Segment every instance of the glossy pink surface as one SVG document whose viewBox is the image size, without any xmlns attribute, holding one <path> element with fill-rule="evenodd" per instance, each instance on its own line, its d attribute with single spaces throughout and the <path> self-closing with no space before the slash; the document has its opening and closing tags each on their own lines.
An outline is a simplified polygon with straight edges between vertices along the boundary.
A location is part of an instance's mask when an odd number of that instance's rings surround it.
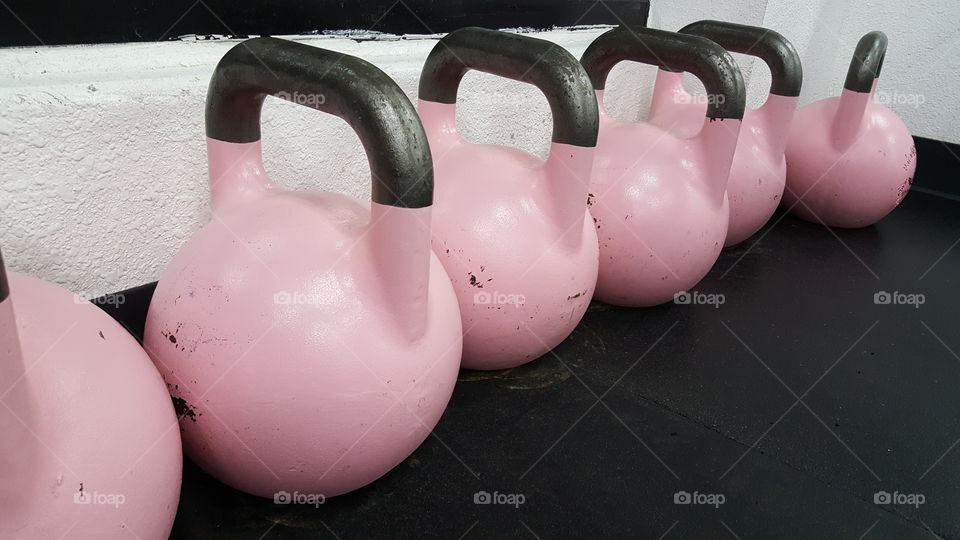
<svg viewBox="0 0 960 540">
<path fill-rule="evenodd" d="M 741 122 L 731 119 L 706 121 L 698 135 L 685 139 L 652 124 L 618 121 L 607 116 L 601 107 L 599 137 L 591 184 L 591 213 L 594 218 L 600 245 L 600 269 L 595 297 L 611 304 L 627 306 L 652 306 L 672 300 L 675 293 L 691 288 L 705 276 L 718 257 L 725 241 L 729 217 L 726 184 Z M 597 91 L 598 102 L 602 104 L 603 92 Z"/>
<path fill-rule="evenodd" d="M 771 217 L 782 199 L 786 176 L 784 149 L 798 98 L 770 94 L 764 104 L 756 109 L 746 109 L 727 186 L 730 214 L 728 230 L 725 245 L 730 246 L 741 242 L 756 233 Z M 686 92 L 682 85 L 682 74 L 659 70 L 649 117 L 650 122 L 686 137 L 696 134 L 702 123 L 707 104 Z"/>
<path fill-rule="evenodd" d="M 593 295 L 598 269 L 597 237 L 586 209 L 589 176 L 594 149 L 553 142 L 547 162 L 520 150 L 499 146 L 468 143 L 455 131 L 455 105 L 420 100 L 418 109 L 431 145 L 435 174 L 433 247 L 447 271 L 459 301 L 464 333 L 463 367 L 471 369 L 500 369 L 514 367 L 538 358 L 564 340 L 580 322 Z"/>
<path fill-rule="evenodd" d="M 273 185 L 263 170 L 259 143 L 229 143 L 208 139 L 214 218 L 183 246 L 162 275 L 147 317 L 145 345 L 187 415 L 180 422 L 187 454 L 211 475 L 240 490 L 269 498 L 279 491 L 332 496 L 354 490 L 378 478 L 407 457 L 427 437 L 446 407 L 458 373 L 462 333 L 455 295 L 442 267 L 429 248 L 430 208 L 404 209 L 373 204 L 335 193 L 286 191 Z"/>
<path fill-rule="evenodd" d="M 817 101 L 798 110 L 786 149 L 787 169 L 787 183 L 784 200 L 791 212 L 807 220 L 831 226 L 852 228 L 869 226 L 883 218 L 900 203 L 910 189 L 916 166 L 916 150 L 909 130 L 893 111 L 872 99 L 873 93 L 857 92 L 845 89 L 841 96 Z"/>
<path fill-rule="evenodd" d="M 182 470 L 182 454 L 173 406 L 160 377 L 134 338 L 102 310 L 55 285 L 13 272 L 9 275 L 11 296 L 0 304 L 0 464 L 0 539 L 66 538 L 88 539 L 129 538 L 157 539 L 168 537 L 177 510 Z"/>
</svg>

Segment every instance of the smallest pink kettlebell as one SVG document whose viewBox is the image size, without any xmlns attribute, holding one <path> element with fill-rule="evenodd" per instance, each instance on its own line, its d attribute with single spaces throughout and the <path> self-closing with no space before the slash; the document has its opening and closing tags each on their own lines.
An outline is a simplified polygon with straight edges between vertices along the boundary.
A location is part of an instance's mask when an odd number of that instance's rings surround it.
<svg viewBox="0 0 960 540">
<path fill-rule="evenodd" d="M 860 39 L 851 62 L 841 96 L 825 99 L 809 104 L 796 113 L 785 153 L 787 168 L 786 186 L 783 199 L 790 211 L 803 219 L 833 227 L 857 228 L 872 225 L 884 217 L 902 201 L 911 185 L 916 165 L 916 152 L 911 134 L 899 117 L 889 108 L 873 99 L 887 46 L 886 34 L 875 31 L 865 35 Z"/>
</svg>

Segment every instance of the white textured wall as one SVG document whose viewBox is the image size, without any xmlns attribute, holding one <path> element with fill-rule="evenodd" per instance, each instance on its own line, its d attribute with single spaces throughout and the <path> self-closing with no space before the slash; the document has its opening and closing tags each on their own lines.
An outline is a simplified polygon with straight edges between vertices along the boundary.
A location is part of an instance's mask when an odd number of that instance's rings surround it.
<svg viewBox="0 0 960 540">
<path fill-rule="evenodd" d="M 867 2 L 860 0 L 652 0 L 649 26 L 674 31 L 691 22 L 709 18 L 762 26 L 778 31 L 794 44 L 803 60 L 804 78 L 801 105 L 839 93 L 856 43 L 863 34 L 873 30 L 883 30 L 890 40 L 878 90 L 883 96 L 894 100 L 890 105 L 901 117 L 915 135 L 960 143 L 960 25 L 960 2 L 956 0 L 871 0 Z M 734 55 L 740 60 L 748 91 L 748 105 L 755 106 L 762 103 L 769 87 L 769 72 L 763 63 L 740 55 Z M 697 90 L 696 83 L 691 82 L 691 89 Z"/>
<path fill-rule="evenodd" d="M 0 49 L 0 163 L 4 177 L 0 183 L 0 245 L 9 268 L 40 276 L 91 296 L 153 281 L 181 244 L 209 218 L 203 116 L 205 92 L 214 63 L 236 42 L 204 41 L 92 46 Z M 334 190 L 369 199 L 369 169 L 357 137 L 342 120 L 272 98 L 265 105 L 263 133 L 266 168 L 276 182 L 291 188 Z M 460 127 L 473 140 L 512 144 L 544 156 L 549 144 L 550 118 L 546 100 L 532 86 L 472 72 L 465 77 L 460 94 Z M 361 57 L 381 67 L 414 99 L 420 69 L 435 39 L 417 39 L 355 42 L 344 38 L 315 37 L 296 40 Z M 578 57 L 602 29 L 537 34 L 565 46 Z"/>
<path fill-rule="evenodd" d="M 208 220 L 203 114 L 206 85 L 214 64 L 234 42 L 204 41 L 91 46 L 0 49 L 0 223 L 0 244 L 9 267 L 48 279 L 90 296 L 151 282 L 185 239 Z M 752 2 L 729 0 L 654 0 L 650 26 L 673 30 L 700 18 L 717 18 L 774 27 L 793 41 L 803 56 L 805 70 L 804 103 L 839 90 L 855 41 L 867 30 L 883 29 L 891 38 L 881 86 L 904 94 L 921 93 L 927 102 L 921 107 L 895 106 L 915 134 L 960 142 L 960 107 L 956 107 L 960 49 L 955 29 L 959 11 L 956 0 L 916 0 L 911 3 L 877 0 L 869 8 L 851 0 L 771 0 Z M 265 166 L 278 183 L 291 188 L 337 190 L 368 199 L 368 167 L 358 141 L 343 121 L 278 100 L 268 100 L 264 113 Z M 460 128 L 475 141 L 506 143 L 543 155 L 549 143 L 549 112 L 545 99 L 531 86 L 470 72 L 461 89 Z M 436 40 L 425 38 L 356 42 L 344 38 L 314 37 L 299 40 L 361 57 L 383 68 L 414 99 L 420 66 Z M 646 109 L 653 69 L 632 64 L 617 66 L 609 78 L 607 108 L 617 118 L 638 118 Z M 536 35 L 567 47 L 576 57 L 604 29 L 558 30 Z M 743 57 L 751 104 L 762 102 L 769 81 L 765 66 Z"/>
</svg>

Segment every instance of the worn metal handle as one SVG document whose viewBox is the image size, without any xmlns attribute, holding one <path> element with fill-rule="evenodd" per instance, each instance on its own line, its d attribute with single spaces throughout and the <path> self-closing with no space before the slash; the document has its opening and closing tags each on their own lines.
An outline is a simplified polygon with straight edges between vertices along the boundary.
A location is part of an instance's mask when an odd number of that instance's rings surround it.
<svg viewBox="0 0 960 540">
<path fill-rule="evenodd" d="M 438 42 L 429 55 L 423 68 L 419 84 L 419 96 L 421 100 L 450 104 L 456 103 L 457 92 L 463 76 L 469 68 L 534 85 L 544 94 L 550 106 L 553 119 L 552 141 L 585 147 L 596 146 L 599 115 L 595 97 L 583 68 L 571 54 L 556 44 L 527 36 L 475 27 L 466 27 L 449 33 Z"/>
<path fill-rule="evenodd" d="M 235 143 L 260 141 L 260 115 L 265 96 L 274 95 L 342 118 L 354 129 L 365 149 L 372 175 L 372 201 L 384 205 L 412 208 L 426 207 L 432 204 L 433 185 L 432 162 L 428 142 L 415 108 L 395 82 L 377 67 L 358 58 L 286 40 L 265 37 L 243 41 L 228 51 L 218 64 L 210 81 L 206 104 L 206 134 L 212 139 Z"/>
<path fill-rule="evenodd" d="M 709 39 L 697 36 L 639 27 L 631 28 L 620 26 L 603 34 L 591 43 L 584 53 L 581 61 L 596 90 L 602 90 L 611 69 L 621 61 L 629 60 L 658 66 L 662 69 L 672 71 L 687 71 L 698 77 L 704 85 L 708 93 L 719 97 L 708 105 L 706 117 L 714 119 L 742 119 L 745 106 L 745 93 L 743 80 L 737 64 L 726 50 Z"/>
<path fill-rule="evenodd" d="M 789 97 L 796 97 L 800 95 L 803 77 L 801 59 L 793 45 L 782 35 L 772 30 L 765 28 L 713 20 L 704 20 L 689 24 L 681 29 L 680 33 L 702 36 L 713 41 L 729 51 L 754 56 L 762 60 L 768 67 L 771 73 L 771 85 L 769 93 Z"/>
<path fill-rule="evenodd" d="M 887 47 L 887 37 L 883 32 L 875 31 L 866 34 L 859 40 L 849 67 L 844 86 L 848 90 L 864 93 L 871 91 L 875 79 L 879 78 Z"/>
</svg>

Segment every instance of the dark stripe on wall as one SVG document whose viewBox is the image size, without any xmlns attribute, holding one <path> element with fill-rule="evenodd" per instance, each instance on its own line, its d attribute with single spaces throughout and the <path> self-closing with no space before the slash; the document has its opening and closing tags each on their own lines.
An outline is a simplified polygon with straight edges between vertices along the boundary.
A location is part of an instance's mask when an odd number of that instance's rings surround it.
<svg viewBox="0 0 960 540">
<path fill-rule="evenodd" d="M 3 263 L 2 253 L 0 253 L 0 302 L 4 301 L 9 295 L 9 289 L 4 262 Z"/>
<path fill-rule="evenodd" d="M 232 0 L 172 0 L 159 2 L 155 0 L 6 0 L 0 22 L 0 46 L 21 46 L 134 42 L 166 40 L 186 35 L 245 37 L 259 35 L 304 34 L 346 29 L 399 34 L 445 33 L 464 26 L 480 26 L 497 29 L 523 27 L 541 29 L 563 26 L 624 23 L 646 25 L 649 8 L 649 0 L 606 0 L 601 3 L 591 0 L 374 0 L 270 0 L 254 1 Z"/>
</svg>

